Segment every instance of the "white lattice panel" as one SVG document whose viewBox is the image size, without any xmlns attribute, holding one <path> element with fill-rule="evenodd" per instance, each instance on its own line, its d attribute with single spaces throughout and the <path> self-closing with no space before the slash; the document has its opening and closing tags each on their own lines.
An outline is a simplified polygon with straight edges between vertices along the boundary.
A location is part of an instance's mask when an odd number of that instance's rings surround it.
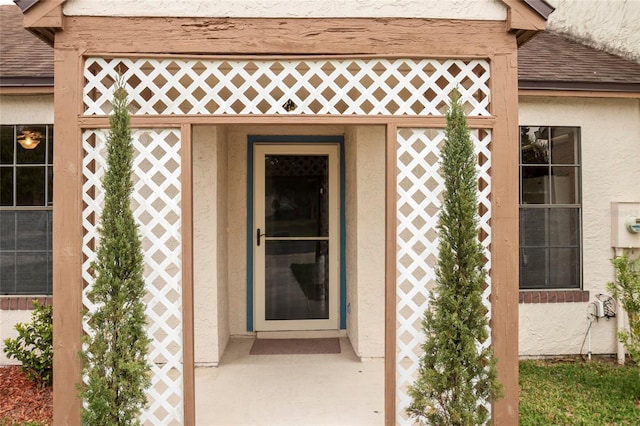
<svg viewBox="0 0 640 426">
<path fill-rule="evenodd" d="M 148 334 L 152 340 L 150 347 L 149 360 L 152 367 L 152 383 L 148 393 L 148 405 L 141 417 L 142 424 L 158 425 L 183 424 L 182 311 L 181 172 L 180 131 L 175 129 L 156 130 L 135 130 L 132 135 L 134 148 L 132 209 L 139 226 L 144 254 L 145 266 L 144 275 L 148 293 L 145 301 L 147 305 Z M 84 256 L 83 277 L 86 285 L 83 303 L 89 311 L 93 308 L 86 297 L 86 292 L 93 280 L 89 272 L 90 263 L 95 259 L 95 248 L 98 243 L 97 227 L 104 199 L 101 181 L 106 165 L 106 130 L 84 131 L 83 138 L 83 252 Z"/>
<path fill-rule="evenodd" d="M 110 115 L 113 85 L 119 74 L 123 76 L 130 99 L 133 113 L 137 115 L 202 114 L 285 114 L 330 115 L 445 115 L 450 91 L 456 87 L 460 92 L 465 111 L 470 116 L 490 116 L 489 64 L 487 60 L 385 59 L 292 59 L 288 60 L 158 59 L 93 58 L 86 59 L 84 72 L 85 82 L 84 93 L 85 115 Z"/>
<path fill-rule="evenodd" d="M 396 338 L 396 425 L 414 424 L 405 411 L 411 401 L 406 389 L 415 380 L 424 341 L 421 323 L 431 290 L 436 286 L 434 269 L 437 263 L 438 243 L 437 225 L 444 187 L 444 182 L 439 173 L 440 151 L 444 142 L 444 129 L 399 129 L 397 137 L 397 281 L 396 286 L 397 300 L 396 317 L 397 321 Z M 474 130 L 471 135 L 478 155 L 479 203 L 481 238 L 488 261 L 486 267 L 488 272 L 491 268 L 489 247 L 491 231 L 490 177 L 491 157 L 490 148 L 491 134 L 485 130 Z M 483 300 L 490 319 L 490 279 L 488 278 Z M 490 345 L 490 338 L 483 345 Z"/>
</svg>

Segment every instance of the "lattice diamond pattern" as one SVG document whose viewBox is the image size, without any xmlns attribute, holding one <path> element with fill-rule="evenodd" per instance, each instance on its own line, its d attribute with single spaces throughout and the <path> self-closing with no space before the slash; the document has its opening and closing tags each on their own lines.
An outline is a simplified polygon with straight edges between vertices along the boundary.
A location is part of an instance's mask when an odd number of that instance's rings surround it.
<svg viewBox="0 0 640 426">
<path fill-rule="evenodd" d="M 125 81 L 135 115 L 199 114 L 290 114 L 321 115 L 445 115 L 450 91 L 455 87 L 460 91 L 466 113 L 471 116 L 490 116 L 489 62 L 481 59 L 465 60 L 405 59 L 291 59 L 287 60 L 159 59 L 142 58 L 138 59 L 92 57 L 86 60 L 84 74 L 86 83 L 84 89 L 85 115 L 107 115 L 112 111 L 111 101 L 114 82 L 120 73 Z"/>
<path fill-rule="evenodd" d="M 152 384 L 148 392 L 148 406 L 141 418 L 142 424 L 183 424 L 182 312 L 181 175 L 180 131 L 176 129 L 146 130 L 133 130 L 134 162 L 132 205 L 142 238 L 145 262 L 145 279 L 148 291 L 147 304 L 148 332 L 152 340 L 149 357 L 152 368 Z M 90 130 L 83 133 L 83 225 L 84 231 L 83 242 L 85 294 L 92 281 L 89 269 L 90 264 L 95 258 L 95 248 L 98 242 L 97 226 L 104 199 L 101 181 L 106 165 L 106 130 Z M 94 308 L 83 294 L 83 303 L 88 310 Z"/>
<path fill-rule="evenodd" d="M 428 305 L 429 292 L 436 286 L 434 268 L 437 262 L 438 246 L 437 223 L 445 184 L 439 173 L 440 150 L 444 141 L 444 129 L 398 129 L 397 164 L 397 302 L 396 316 L 397 320 L 396 341 L 396 425 L 414 424 L 404 411 L 411 401 L 406 389 L 415 380 L 424 339 L 421 328 L 422 316 Z M 488 260 L 487 271 L 491 268 L 489 247 L 491 231 L 490 177 L 491 157 L 490 147 L 491 135 L 487 130 L 474 130 L 472 136 L 478 157 L 480 236 Z M 482 298 L 490 317 L 490 278 Z M 483 345 L 490 345 L 490 338 Z"/>
</svg>

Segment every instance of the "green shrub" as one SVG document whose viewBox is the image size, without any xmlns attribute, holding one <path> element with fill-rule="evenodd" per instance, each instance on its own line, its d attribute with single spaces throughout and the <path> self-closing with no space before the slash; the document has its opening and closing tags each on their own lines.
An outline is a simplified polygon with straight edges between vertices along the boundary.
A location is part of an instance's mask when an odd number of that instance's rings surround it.
<svg viewBox="0 0 640 426">
<path fill-rule="evenodd" d="M 476 170 L 477 159 L 459 94 L 455 90 L 451 96 L 451 105 L 447 116 L 446 137 L 442 152 L 441 168 L 445 186 L 438 225 L 439 237 L 439 252 L 436 270 L 436 289 L 430 293 L 429 308 L 425 311 L 422 324 L 426 340 L 422 347 L 424 353 L 420 360 L 417 380 L 407 391 L 412 399 L 407 411 L 410 416 L 422 424 L 432 424 L 442 426 L 485 425 L 490 418 L 490 414 L 481 403 L 493 401 L 502 395 L 502 387 L 497 378 L 496 361 L 491 348 L 479 346 L 489 338 L 489 324 L 486 310 L 482 301 L 482 294 L 487 275 L 482 245 L 478 239 L 479 232 L 477 191 L 478 185 Z"/>
<path fill-rule="evenodd" d="M 5 346 L 4 351 L 9 358 L 14 358 L 22 363 L 21 369 L 29 379 L 34 381 L 41 387 L 51 385 L 53 380 L 53 339 L 52 306 L 45 306 L 34 300 L 33 304 L 34 308 L 31 322 L 26 324 L 20 323 L 16 324 L 15 328 L 18 332 L 17 339 L 4 339 Z"/>
<path fill-rule="evenodd" d="M 629 320 L 629 331 L 622 330 L 618 332 L 618 337 L 629 353 L 632 360 L 640 365 L 640 257 L 634 260 L 630 258 L 627 252 L 622 256 L 616 256 L 611 260 L 614 266 L 616 278 L 615 282 L 608 283 L 608 288 L 612 295 L 627 313 Z"/>
<path fill-rule="evenodd" d="M 102 181 L 105 197 L 99 228 L 100 240 L 92 267 L 95 281 L 86 296 L 96 306 L 91 312 L 86 312 L 84 318 L 92 331 L 85 336 L 82 355 L 84 384 L 79 385 L 82 401 L 82 423 L 89 425 L 138 425 L 140 413 L 147 403 L 146 390 L 150 385 L 150 366 L 147 360 L 148 347 L 150 340 L 147 334 L 144 298 L 146 294 L 145 282 L 143 277 L 144 259 L 138 230 L 130 204 L 130 197 L 134 187 L 131 179 L 134 153 L 126 92 L 119 81 L 114 97 L 110 132 L 107 143 L 107 167 Z"/>
</svg>

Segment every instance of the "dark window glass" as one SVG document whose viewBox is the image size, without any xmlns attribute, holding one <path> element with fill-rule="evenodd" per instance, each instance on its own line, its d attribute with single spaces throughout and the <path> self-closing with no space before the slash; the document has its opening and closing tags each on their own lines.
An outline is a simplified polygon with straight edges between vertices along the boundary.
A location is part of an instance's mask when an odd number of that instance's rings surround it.
<svg viewBox="0 0 640 426">
<path fill-rule="evenodd" d="M 50 293 L 50 286 L 49 267 L 48 263 L 49 259 L 48 253 L 44 252 L 26 253 L 17 252 L 16 257 L 16 286 L 19 286 L 19 292 L 22 294 L 42 294 Z"/>
<path fill-rule="evenodd" d="M 16 167 L 16 206 L 45 206 L 45 167 Z"/>
<path fill-rule="evenodd" d="M 576 248 L 549 248 L 549 287 L 555 288 L 578 287 L 579 281 L 579 250 Z"/>
<path fill-rule="evenodd" d="M 0 250 L 7 250 L 12 251 L 16 249 L 15 229 L 16 227 L 15 221 L 16 211 L 0 211 Z"/>
<path fill-rule="evenodd" d="M 520 253 L 520 288 L 526 289 L 545 288 L 547 287 L 547 273 L 548 249 L 544 248 L 521 248 Z"/>
<path fill-rule="evenodd" d="M 46 250 L 48 245 L 48 240 L 49 226 L 48 221 L 49 211 L 21 211 L 16 218 L 16 236 L 17 240 L 16 249 L 20 251 Z"/>
<path fill-rule="evenodd" d="M 2 125 L 0 128 L 0 164 L 13 164 L 14 160 L 15 137 L 14 136 L 14 126 L 8 126 Z"/>
<path fill-rule="evenodd" d="M 550 201 L 549 180 L 549 175 L 550 171 L 548 167 L 534 166 L 521 166 L 521 173 L 522 185 L 521 183 L 522 193 L 521 197 L 523 204 L 548 204 Z"/>
<path fill-rule="evenodd" d="M 13 206 L 13 199 L 14 171 L 13 167 L 4 167 L 0 166 L 0 206 Z"/>
<path fill-rule="evenodd" d="M 16 294 L 16 263 L 15 252 L 0 252 L 0 295 L 9 294 Z"/>
<path fill-rule="evenodd" d="M 53 154 L 54 138 L 53 129 L 50 125 L 47 128 L 47 146 L 48 150 L 47 155 L 48 164 L 53 164 Z"/>
<path fill-rule="evenodd" d="M 576 174 L 577 174 L 577 168 L 573 166 L 555 166 L 551 168 L 551 204 L 576 204 L 579 202 L 578 181 Z"/>
<path fill-rule="evenodd" d="M 579 209 L 575 208 L 558 208 L 554 209 L 548 209 L 549 239 L 549 245 L 553 247 L 559 247 L 566 246 L 577 247 L 579 243 L 580 224 Z"/>
<path fill-rule="evenodd" d="M 520 212 L 520 245 L 524 247 L 545 247 L 547 244 L 547 234 L 546 230 L 547 218 L 547 209 L 522 209 Z"/>
<path fill-rule="evenodd" d="M 550 129 L 552 145 L 551 146 L 551 162 L 554 164 L 577 164 L 578 160 L 577 129 L 568 127 L 552 127 Z"/>
<path fill-rule="evenodd" d="M 53 204 L 53 167 L 48 165 L 47 170 L 47 206 L 52 206 Z"/>
<path fill-rule="evenodd" d="M 521 164 L 548 164 L 550 156 L 548 138 L 548 127 L 521 127 L 520 138 L 521 136 Z"/>
</svg>

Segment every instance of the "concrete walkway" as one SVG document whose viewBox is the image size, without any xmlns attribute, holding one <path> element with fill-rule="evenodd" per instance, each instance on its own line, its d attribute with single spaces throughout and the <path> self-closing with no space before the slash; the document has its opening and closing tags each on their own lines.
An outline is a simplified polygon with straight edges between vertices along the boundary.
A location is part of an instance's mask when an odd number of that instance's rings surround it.
<svg viewBox="0 0 640 426">
<path fill-rule="evenodd" d="M 384 424 L 384 361 L 379 359 L 362 362 L 356 357 L 347 338 L 340 338 L 342 354 L 304 355 L 248 355 L 253 342 L 253 338 L 237 338 L 230 341 L 218 368 L 195 368 L 196 420 L 199 426 L 219 425 L 310 426 L 352 426 L 361 425 L 372 426 Z"/>
</svg>

